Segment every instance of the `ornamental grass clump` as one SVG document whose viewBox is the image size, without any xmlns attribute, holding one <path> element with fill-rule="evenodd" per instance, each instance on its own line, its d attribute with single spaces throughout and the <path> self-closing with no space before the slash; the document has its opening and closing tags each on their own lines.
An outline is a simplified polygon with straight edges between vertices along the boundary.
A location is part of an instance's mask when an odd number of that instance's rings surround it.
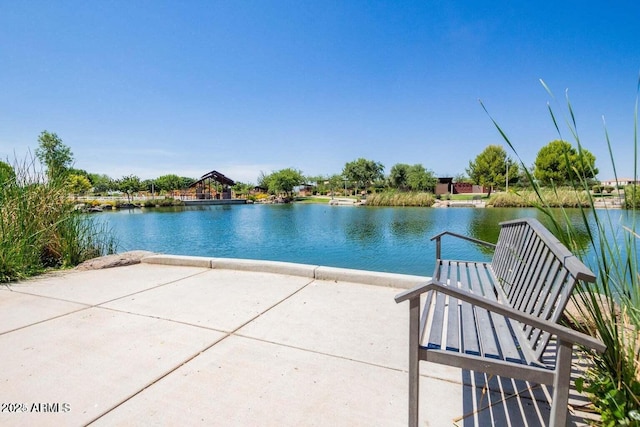
<svg viewBox="0 0 640 427">
<path fill-rule="evenodd" d="M 576 381 L 576 388 L 589 396 L 604 425 L 640 426 L 640 275 L 638 253 L 640 236 L 636 229 L 638 210 L 635 186 L 626 190 L 626 198 L 635 202 L 627 203 L 627 211 L 596 209 L 591 194 L 589 180 L 577 172 L 582 168 L 572 164 L 566 156 L 563 160 L 576 174 L 571 186 L 576 195 L 587 196 L 588 204 L 579 206 L 581 220 L 576 224 L 562 207 L 558 209 L 552 207 L 552 198 L 537 185 L 533 177 L 529 176 L 537 200 L 536 207 L 544 213 L 552 232 L 593 270 L 597 278 L 595 284 L 581 283 L 576 287 L 572 298 L 579 314 L 572 319 L 573 326 L 600 339 L 607 347 L 603 354 L 587 353 L 591 363 L 585 377 Z M 567 95 L 568 118 L 565 123 L 578 148 L 578 162 L 587 162 L 582 155 L 582 149 L 571 104 Z M 634 129 L 634 179 L 637 180 L 637 153 L 638 149 L 637 130 L 638 102 L 636 98 Z M 609 137 L 605 125 L 604 133 L 617 181 L 617 174 Z M 514 145 L 496 122 L 491 119 L 506 142 L 517 155 Z M 558 134 L 562 134 L 553 110 L 550 106 L 549 111 Z M 552 93 L 543 82 L 545 88 L 552 97 Z M 585 247 L 585 232 L 588 241 Z"/>
<path fill-rule="evenodd" d="M 537 191 L 529 190 L 523 190 L 518 192 L 502 193 L 497 194 L 492 197 L 488 204 L 494 207 L 536 207 L 539 203 L 540 197 L 544 198 L 546 204 L 550 207 L 563 207 L 567 208 L 590 207 L 590 202 L 587 192 L 564 188 L 554 189 L 539 189 Z"/>
<path fill-rule="evenodd" d="M 114 253 L 115 243 L 108 230 L 94 219 L 75 210 L 74 205 L 69 198 L 66 183 L 63 179 L 49 180 L 41 173 L 37 172 L 33 161 L 25 161 L 11 168 L 11 173 L 1 175 L 0 184 L 0 282 L 6 282 L 23 278 L 38 274 L 49 268 L 68 267 L 76 265 L 85 260 L 108 253 Z"/>
<path fill-rule="evenodd" d="M 435 201 L 434 195 L 430 193 L 418 192 L 385 191 L 385 192 L 369 194 L 367 197 L 366 202 L 367 206 L 391 206 L 414 207 L 428 207 L 433 205 Z"/>
</svg>

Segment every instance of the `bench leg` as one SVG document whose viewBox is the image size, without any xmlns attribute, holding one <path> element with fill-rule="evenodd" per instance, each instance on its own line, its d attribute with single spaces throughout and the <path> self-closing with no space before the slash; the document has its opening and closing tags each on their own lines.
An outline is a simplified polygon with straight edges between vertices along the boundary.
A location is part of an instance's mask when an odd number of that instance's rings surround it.
<svg viewBox="0 0 640 427">
<path fill-rule="evenodd" d="M 556 370 L 553 387 L 553 392 L 550 422 L 550 427 L 563 427 L 567 425 L 568 405 L 568 400 L 570 388 L 570 384 L 572 357 L 572 347 L 571 343 L 558 340 L 558 347 L 556 363 Z"/>
<path fill-rule="evenodd" d="M 419 401 L 419 361 L 418 354 L 419 350 L 420 318 L 420 296 L 410 299 L 410 324 L 409 333 L 410 333 L 409 342 L 409 427 L 418 427 Z"/>
</svg>

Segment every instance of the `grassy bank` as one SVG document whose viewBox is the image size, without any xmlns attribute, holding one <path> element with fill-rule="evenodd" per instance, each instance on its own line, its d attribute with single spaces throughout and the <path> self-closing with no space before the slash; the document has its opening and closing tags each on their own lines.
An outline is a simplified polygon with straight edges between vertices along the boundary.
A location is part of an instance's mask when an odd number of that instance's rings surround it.
<svg viewBox="0 0 640 427">
<path fill-rule="evenodd" d="M 6 177 L 0 184 L 0 283 L 28 277 L 42 272 L 49 268 L 57 268 L 74 266 L 87 259 L 115 251 L 115 243 L 108 231 L 94 219 L 75 211 L 73 203 L 69 201 L 65 182 L 60 181 L 48 182 L 41 173 L 36 172 L 27 163 L 14 167 L 15 176 Z"/>
</svg>

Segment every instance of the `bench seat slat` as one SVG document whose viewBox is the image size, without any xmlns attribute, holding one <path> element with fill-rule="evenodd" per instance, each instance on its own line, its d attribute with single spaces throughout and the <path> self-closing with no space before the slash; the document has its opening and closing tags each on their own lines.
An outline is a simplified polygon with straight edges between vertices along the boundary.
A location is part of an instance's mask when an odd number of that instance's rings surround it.
<svg viewBox="0 0 640 427">
<path fill-rule="evenodd" d="M 500 315 L 447 296 L 440 294 L 442 298 L 436 297 L 432 308 L 434 312 L 430 326 L 430 332 L 429 340 L 423 346 L 430 350 L 443 349 L 442 341 L 446 324 L 446 334 L 445 349 L 452 352 L 477 356 L 487 357 L 492 359 L 532 366 L 545 367 L 534 358 L 531 352 L 522 351 L 521 341 L 525 340 L 522 334 L 518 334 L 519 323 Z M 497 301 L 498 299 L 493 291 L 493 284 L 488 266 L 484 263 L 474 263 L 462 262 L 454 263 L 446 262 L 440 278 L 459 287 Z M 459 316 L 453 322 L 447 321 L 455 316 Z M 462 342 L 458 344 L 461 336 Z M 475 277 L 472 281 L 469 277 Z"/>
<path fill-rule="evenodd" d="M 430 314 L 433 310 L 433 301 L 435 293 L 433 292 L 429 292 L 425 295 L 425 299 L 421 317 L 419 333 L 420 341 L 421 343 L 424 338 L 425 333 L 428 331 L 427 326 L 428 319 Z"/>
<path fill-rule="evenodd" d="M 480 344 L 476 328 L 475 318 L 473 306 L 466 302 L 462 302 L 460 307 L 461 311 L 461 325 L 462 329 L 461 333 L 462 339 L 462 349 L 465 354 L 480 355 Z"/>
<path fill-rule="evenodd" d="M 460 308 L 458 299 L 449 297 L 448 299 L 447 308 L 448 313 L 447 322 L 446 350 L 459 351 L 460 349 Z"/>
<path fill-rule="evenodd" d="M 525 356 L 521 350 L 521 344 L 518 342 L 523 339 L 521 335 L 518 339 L 517 332 L 519 325 L 517 321 L 515 327 L 511 323 L 512 321 L 498 314 L 492 313 L 490 315 L 493 323 L 503 359 L 515 363 L 527 363 Z M 485 288 L 485 294 L 490 293 L 495 300 L 503 302 L 497 292 L 495 292 L 495 288 L 492 277 L 491 270 L 485 268 L 479 271 L 480 282 Z"/>
<path fill-rule="evenodd" d="M 481 346 L 481 354 L 486 357 L 500 360 L 501 356 L 493 324 L 489 312 L 483 308 L 476 307 L 472 308 L 475 314 L 477 332 Z M 474 293 L 495 301 L 495 295 L 490 291 L 483 289 L 478 272 L 477 263 L 468 264 L 469 271 L 469 275 L 467 279 L 468 285 Z"/>
<path fill-rule="evenodd" d="M 459 302 L 457 298 L 449 297 L 447 307 L 447 323 L 446 348 L 447 350 L 458 351 L 460 350 L 460 321 Z M 448 280 L 449 285 L 458 283 L 458 276 L 460 273 L 458 263 L 449 263 Z"/>
<path fill-rule="evenodd" d="M 444 323 L 446 307 L 445 308 L 446 296 L 441 293 L 437 293 L 435 299 L 435 306 L 433 309 L 433 315 L 431 320 L 430 333 L 428 341 L 428 348 L 438 349 L 442 348 L 442 340 L 445 323 Z"/>
</svg>

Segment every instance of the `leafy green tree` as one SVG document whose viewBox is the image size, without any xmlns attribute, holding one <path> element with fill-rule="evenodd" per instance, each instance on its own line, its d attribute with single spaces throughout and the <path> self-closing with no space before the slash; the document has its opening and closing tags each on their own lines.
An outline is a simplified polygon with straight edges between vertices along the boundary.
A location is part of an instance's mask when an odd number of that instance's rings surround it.
<svg viewBox="0 0 640 427">
<path fill-rule="evenodd" d="M 519 175 L 516 182 L 516 185 L 521 188 L 531 188 L 532 184 L 531 182 L 531 178 L 534 174 L 534 167 L 524 168 L 524 167 L 519 170 Z"/>
<path fill-rule="evenodd" d="M 383 179 L 384 177 L 383 173 L 384 167 L 382 163 L 360 158 L 354 161 L 346 163 L 346 164 L 343 170 L 343 175 L 349 180 L 355 182 L 358 188 L 365 188 L 373 183 L 374 181 Z"/>
<path fill-rule="evenodd" d="M 111 178 L 108 175 L 104 174 L 89 173 L 88 177 L 93 187 L 93 191 L 96 193 L 105 193 L 117 189 L 117 183 Z"/>
<path fill-rule="evenodd" d="M 131 200 L 131 196 L 135 193 L 140 191 L 144 188 L 140 179 L 140 178 L 134 175 L 129 175 L 124 177 L 118 181 L 118 189 L 127 195 L 128 201 L 130 204 Z"/>
<path fill-rule="evenodd" d="M 154 180 L 154 184 L 157 191 L 163 191 L 168 192 L 179 189 L 183 188 L 183 180 L 177 175 L 173 174 L 164 175 L 159 177 Z"/>
<path fill-rule="evenodd" d="M 585 179 L 590 182 L 597 175 L 598 171 L 595 167 L 595 156 L 587 150 L 583 148 L 576 149 L 569 142 L 561 140 L 554 140 L 542 148 L 538 153 L 534 166 L 534 177 L 546 185 L 554 184 L 557 185 L 564 185 L 580 179 Z"/>
<path fill-rule="evenodd" d="M 152 194 L 153 195 L 157 194 L 159 191 L 158 187 L 156 185 L 155 180 L 151 179 L 146 179 L 141 181 L 141 191 L 145 191 Z"/>
<path fill-rule="evenodd" d="M 190 177 L 180 177 L 181 183 L 181 187 L 180 185 L 179 189 L 185 189 L 189 187 L 198 180 Z"/>
<path fill-rule="evenodd" d="M 260 171 L 257 181 L 257 186 L 262 188 L 267 189 L 269 188 L 269 184 L 268 182 L 270 175 L 266 174 L 264 171 Z"/>
<path fill-rule="evenodd" d="M 329 192 L 330 192 L 332 197 L 334 196 L 335 192 L 341 188 L 342 188 L 343 184 L 343 177 L 339 174 L 334 174 L 326 178 L 325 182 Z"/>
<path fill-rule="evenodd" d="M 406 164 L 399 163 L 392 166 L 389 175 L 389 183 L 390 187 L 401 190 L 405 190 L 409 187 L 408 182 L 408 174 L 410 166 Z"/>
<path fill-rule="evenodd" d="M 304 183 L 304 177 L 301 171 L 290 168 L 287 168 L 274 172 L 265 178 L 268 184 L 268 191 L 273 194 L 279 194 L 284 193 L 288 196 L 290 196 L 294 187 Z"/>
<path fill-rule="evenodd" d="M 321 175 L 315 176 L 305 176 L 305 182 L 311 185 L 315 185 L 315 190 L 320 194 L 325 194 L 328 190 L 329 184 L 328 177 Z"/>
<path fill-rule="evenodd" d="M 85 170 L 81 169 L 78 169 L 71 167 L 67 169 L 68 176 L 69 175 L 77 175 L 82 176 L 86 178 L 91 182 L 91 177 L 89 173 Z"/>
<path fill-rule="evenodd" d="M 2 161 L 0 161 L 0 185 L 4 185 L 14 180 L 15 180 L 16 176 L 14 168 L 9 164 Z"/>
<path fill-rule="evenodd" d="M 409 167 L 407 175 L 407 183 L 409 188 L 413 191 L 426 191 L 434 193 L 437 182 L 437 179 L 432 171 L 425 169 L 423 165 L 419 164 L 416 164 Z"/>
<path fill-rule="evenodd" d="M 69 147 L 65 145 L 59 137 L 54 133 L 44 131 L 38 136 L 39 146 L 35 152 L 37 157 L 47 168 L 47 175 L 50 180 L 54 180 L 60 178 L 64 178 L 68 173 L 73 161 L 73 155 Z"/>
<path fill-rule="evenodd" d="M 87 177 L 82 175 L 76 174 L 71 174 L 67 176 L 67 187 L 69 190 L 69 192 L 75 196 L 84 194 L 92 188 L 91 183 Z"/>
<path fill-rule="evenodd" d="M 509 179 L 515 179 L 519 174 L 518 164 L 508 157 L 506 152 L 502 146 L 496 145 L 489 145 L 476 157 L 475 161 L 470 161 L 469 166 L 466 171 L 472 182 L 489 188 L 489 196 L 494 187 L 501 187 L 506 184 L 507 165 L 509 170 Z"/>
</svg>

